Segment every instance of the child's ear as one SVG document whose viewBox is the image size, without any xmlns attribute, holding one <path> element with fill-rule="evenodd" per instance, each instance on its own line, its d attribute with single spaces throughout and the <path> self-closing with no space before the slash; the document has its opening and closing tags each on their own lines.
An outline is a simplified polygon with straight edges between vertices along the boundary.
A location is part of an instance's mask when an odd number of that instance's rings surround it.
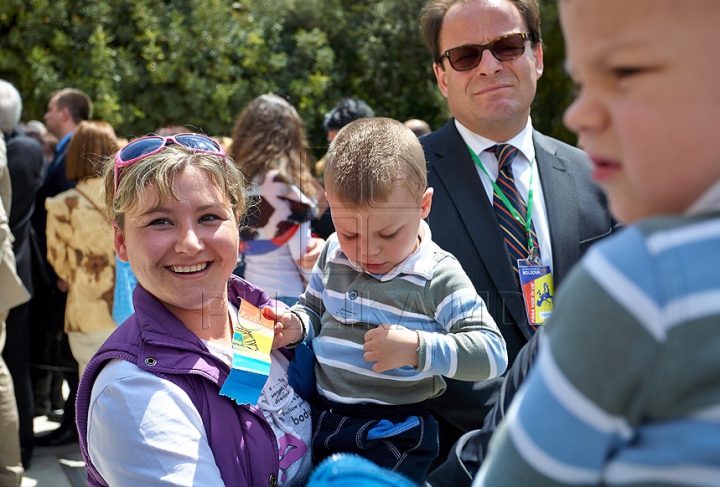
<svg viewBox="0 0 720 487">
<path fill-rule="evenodd" d="M 428 216 L 431 209 L 432 198 L 434 191 L 432 187 L 428 187 L 425 191 L 422 197 L 421 204 L 421 218 L 423 219 Z"/>
</svg>

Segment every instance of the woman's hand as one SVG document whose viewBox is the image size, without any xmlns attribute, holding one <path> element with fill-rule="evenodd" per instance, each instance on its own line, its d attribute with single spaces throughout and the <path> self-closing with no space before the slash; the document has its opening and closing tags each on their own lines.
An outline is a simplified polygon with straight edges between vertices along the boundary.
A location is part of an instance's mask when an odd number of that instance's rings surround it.
<svg viewBox="0 0 720 487">
<path fill-rule="evenodd" d="M 57 289 L 63 293 L 67 293 L 69 289 L 69 283 L 61 279 L 57 279 L 56 284 Z"/>
</svg>

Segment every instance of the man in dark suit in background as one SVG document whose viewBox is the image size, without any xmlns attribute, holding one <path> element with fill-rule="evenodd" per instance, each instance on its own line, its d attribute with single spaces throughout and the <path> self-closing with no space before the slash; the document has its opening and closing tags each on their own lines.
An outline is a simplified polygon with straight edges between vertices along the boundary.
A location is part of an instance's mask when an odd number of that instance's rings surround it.
<svg viewBox="0 0 720 487">
<path fill-rule="evenodd" d="M 539 133 L 531 126 L 530 109 L 543 68 L 539 8 L 536 0 L 433 0 L 423 10 L 421 18 L 425 38 L 434 58 L 434 70 L 440 90 L 447 99 L 453 119 L 438 130 L 420 139 L 428 162 L 428 185 L 434 188 L 433 207 L 428 220 L 435 242 L 456 256 L 486 303 L 506 340 L 510 364 L 535 331 L 530 325 L 518 278 L 515 252 L 526 256 L 534 246 L 557 286 L 592 243 L 611 233 L 613 222 L 607 210 L 605 196 L 591 180 L 591 164 L 582 151 Z M 480 428 L 486 414 L 492 406 L 503 378 L 474 384 L 448 380 L 448 390 L 430 403 L 441 424 L 441 449 L 439 461 L 447 457 L 448 448 L 461 432 Z M 515 186 L 513 190 L 520 199 L 524 237 L 513 241 L 499 223 L 497 211 L 515 214 L 498 195 L 501 166 Z M 513 156 L 500 164 L 497 158 L 501 149 Z M 528 228 L 532 237 L 532 244 L 528 243 Z M 531 212 L 531 225 L 525 219 Z"/>
<path fill-rule="evenodd" d="M 90 98 L 82 91 L 70 88 L 66 88 L 52 94 L 44 117 L 48 131 L 58 138 L 55 156 L 48 168 L 46 177 L 43 185 L 38 193 L 35 211 L 33 215 L 33 226 L 39 238 L 44 259 L 45 271 L 50 276 L 48 284 L 39 288 L 30 304 L 33 332 L 38 338 L 45 335 L 55 347 L 49 347 L 56 356 L 47 358 L 51 361 L 62 359 L 64 364 L 53 363 L 49 365 L 55 366 L 62 365 L 66 366 L 64 374 L 70 388 L 70 394 L 65 402 L 62 425 L 49 434 L 35 438 L 35 446 L 56 446 L 77 441 L 77 431 L 75 427 L 75 395 L 78 383 L 77 364 L 71 356 L 64 329 L 64 323 L 67 283 L 59 279 L 46 259 L 47 251 L 46 229 L 47 213 L 45 206 L 46 198 L 54 196 L 75 186 L 75 182 L 68 181 L 66 175 L 65 156 L 70 139 L 78 124 L 82 121 L 90 119 L 92 114 L 92 104 Z M 58 358 L 56 347 L 65 352 Z"/>
</svg>

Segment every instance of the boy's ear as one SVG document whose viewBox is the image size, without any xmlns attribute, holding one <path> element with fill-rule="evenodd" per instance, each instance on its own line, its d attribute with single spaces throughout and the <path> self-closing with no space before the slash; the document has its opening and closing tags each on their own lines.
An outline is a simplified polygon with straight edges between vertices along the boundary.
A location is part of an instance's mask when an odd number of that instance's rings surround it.
<svg viewBox="0 0 720 487">
<path fill-rule="evenodd" d="M 431 209 L 432 198 L 434 191 L 432 187 L 428 187 L 425 191 L 422 197 L 421 204 L 421 218 L 424 219 L 428 216 Z"/>
<path fill-rule="evenodd" d="M 118 227 L 116 222 L 112 223 L 114 234 L 114 245 L 116 253 L 120 261 L 124 262 L 128 262 L 127 251 L 124 239 L 124 236 L 122 232 Z"/>
</svg>

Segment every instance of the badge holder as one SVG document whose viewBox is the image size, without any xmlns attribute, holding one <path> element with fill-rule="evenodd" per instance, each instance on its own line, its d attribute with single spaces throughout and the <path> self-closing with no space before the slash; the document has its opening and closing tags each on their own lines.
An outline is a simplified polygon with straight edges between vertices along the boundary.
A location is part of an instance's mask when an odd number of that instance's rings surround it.
<svg viewBox="0 0 720 487">
<path fill-rule="evenodd" d="M 543 266 L 536 247 L 530 248 L 530 254 L 527 259 L 518 259 L 518 268 L 522 292 L 529 323 L 532 329 L 535 330 L 537 326 L 544 323 L 551 314 L 553 310 L 554 292 L 554 288 L 551 271 L 549 266 Z"/>
</svg>

